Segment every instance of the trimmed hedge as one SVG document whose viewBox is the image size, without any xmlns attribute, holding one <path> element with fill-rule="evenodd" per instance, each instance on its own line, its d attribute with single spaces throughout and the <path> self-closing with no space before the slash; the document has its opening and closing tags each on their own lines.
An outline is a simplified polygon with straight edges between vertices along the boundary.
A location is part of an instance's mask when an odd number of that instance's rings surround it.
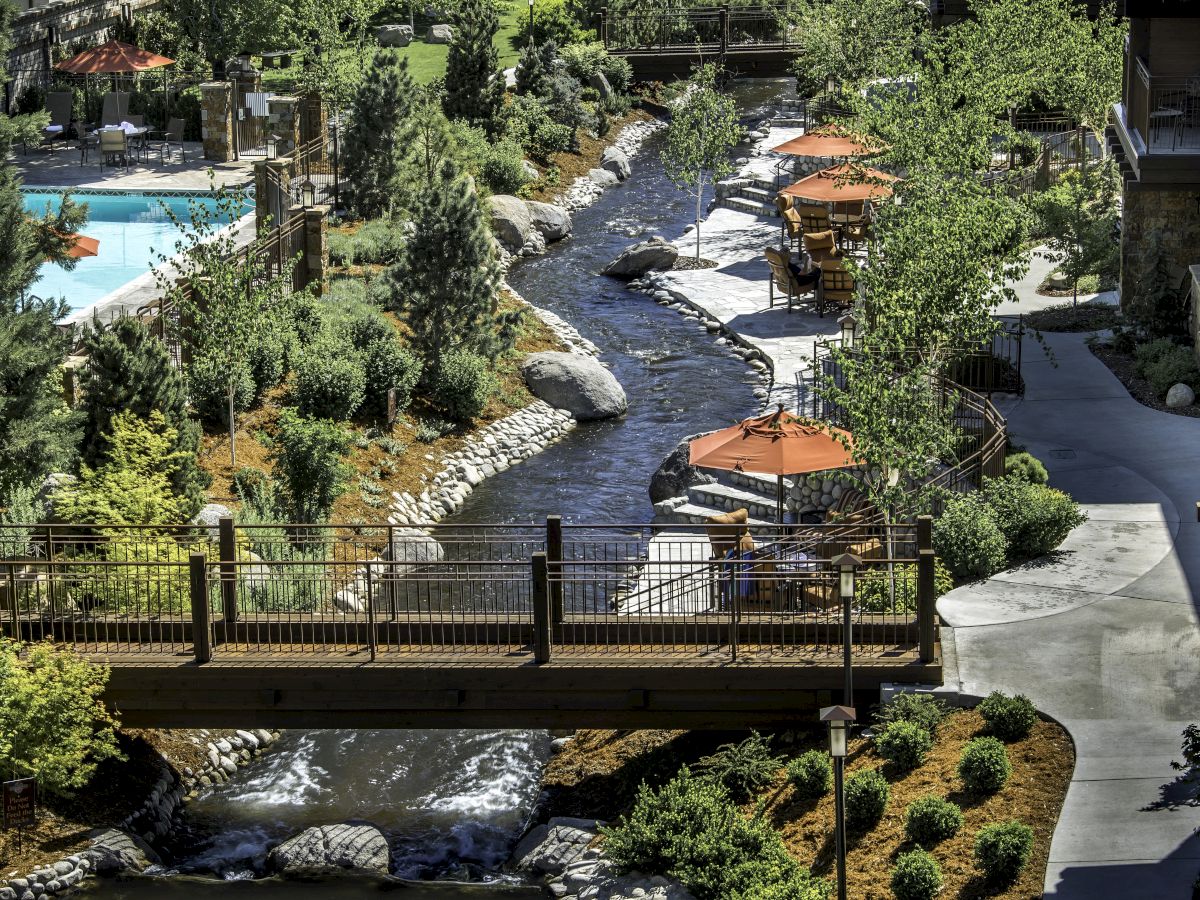
<svg viewBox="0 0 1200 900">
<path fill-rule="evenodd" d="M 997 792 L 1005 785 L 1011 773 L 1011 767 L 1004 744 L 995 737 L 983 737 L 970 740 L 963 748 L 958 766 L 958 773 L 968 791 L 974 794 L 989 794 Z"/>
<path fill-rule="evenodd" d="M 879 822 L 885 810 L 890 794 L 890 785 L 878 770 L 868 769 L 858 771 L 846 780 L 844 788 L 847 827 L 853 831 L 867 831 Z"/>
<path fill-rule="evenodd" d="M 1030 858 L 1034 837 L 1032 829 L 1020 821 L 991 824 L 983 827 L 977 835 L 974 846 L 974 855 L 976 864 L 990 884 L 1000 886 L 1011 884 L 1018 877 Z"/>
<path fill-rule="evenodd" d="M 491 373 L 488 359 L 465 351 L 449 351 L 442 357 L 429 385 L 431 400 L 452 419 L 458 422 L 469 422 L 481 414 L 496 388 L 496 379 Z"/>
<path fill-rule="evenodd" d="M 963 823 L 963 816 L 960 808 L 957 804 L 934 795 L 925 795 L 912 802 L 906 811 L 905 826 L 906 838 L 922 847 L 929 848 L 956 835 Z"/>
<path fill-rule="evenodd" d="M 786 768 L 787 776 L 797 797 L 804 799 L 816 799 L 828 793 L 832 773 L 830 759 L 827 753 L 817 750 L 810 750 L 789 762 Z"/>
<path fill-rule="evenodd" d="M 938 727 L 949 713 L 949 708 L 945 701 L 930 694 L 914 693 L 901 693 L 894 696 L 890 702 L 878 708 L 875 714 L 876 723 L 882 728 L 893 722 L 913 722 L 926 730 L 931 735 L 935 734 Z"/>
<path fill-rule="evenodd" d="M 1037 720 L 1036 709 L 1028 698 L 1023 695 L 1010 696 L 998 691 L 994 691 L 978 705 L 978 711 L 988 725 L 988 731 L 1005 742 L 1017 741 L 1027 737 Z"/>
<path fill-rule="evenodd" d="M 942 877 L 940 867 L 934 858 L 926 851 L 920 848 L 901 854 L 892 872 L 891 883 L 892 892 L 898 900 L 931 900 L 942 888 Z"/>
<path fill-rule="evenodd" d="M 919 724 L 912 722 L 896 721 L 888 724 L 874 738 L 875 749 L 880 756 L 902 771 L 908 771 L 920 766 L 934 744 L 930 732 Z"/>
</svg>

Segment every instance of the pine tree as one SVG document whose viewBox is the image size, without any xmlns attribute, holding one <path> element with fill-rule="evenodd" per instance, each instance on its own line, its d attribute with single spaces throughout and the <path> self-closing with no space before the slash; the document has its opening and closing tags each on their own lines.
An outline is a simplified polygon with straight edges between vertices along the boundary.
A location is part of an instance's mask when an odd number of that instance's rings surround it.
<svg viewBox="0 0 1200 900">
<path fill-rule="evenodd" d="M 98 322 L 83 340 L 89 363 L 83 374 L 83 397 L 79 407 L 84 417 L 84 437 L 81 450 L 82 463 L 92 468 L 100 467 L 111 450 L 112 418 L 122 412 L 130 412 L 141 419 L 149 420 L 152 412 L 159 411 L 172 431 L 174 443 L 171 449 L 180 462 L 172 471 L 171 489 L 186 501 L 188 516 L 194 514 L 203 503 L 208 478 L 196 463 L 200 432 L 199 425 L 188 416 L 186 386 L 180 372 L 173 366 L 164 345 L 134 318 L 123 318 L 106 327 Z"/>
<path fill-rule="evenodd" d="M 414 230 L 400 261 L 388 270 L 383 282 L 392 307 L 402 316 L 411 330 L 410 345 L 423 361 L 424 380 L 428 383 L 449 350 L 464 350 L 492 357 L 512 346 L 514 319 L 497 314 L 500 272 L 493 248 L 494 242 L 472 181 L 451 161 L 445 160 L 433 185 L 419 197 L 413 212 Z"/>
<path fill-rule="evenodd" d="M 38 483 L 48 472 L 66 470 L 74 460 L 79 418 L 63 402 L 59 369 L 69 348 L 69 340 L 56 325 L 70 309 L 62 299 L 40 299 L 31 295 L 40 267 L 48 258 L 68 267 L 75 263 L 66 256 L 67 241 L 84 218 L 84 211 L 64 197 L 57 209 L 37 218 L 26 213 L 14 169 L 0 155 L 0 498 L 8 498 L 16 488 Z M 38 135 L 45 115 L 11 118 L 0 112 L 0 149 L 7 150 L 10 141 L 31 134 Z M 0 58 L 7 58 L 13 9 L 10 3 L 0 2 Z M 6 78 L 0 68 L 0 87 Z"/>
<path fill-rule="evenodd" d="M 523 51 L 515 72 L 517 94 L 528 94 L 539 97 L 544 97 L 549 93 L 551 76 L 554 72 L 554 64 L 558 54 L 558 47 L 552 39 L 539 46 L 529 46 Z"/>
<path fill-rule="evenodd" d="M 343 178 L 348 187 L 350 208 L 364 218 L 377 217 L 389 211 L 394 201 L 410 138 L 411 121 L 416 98 L 416 88 L 408 72 L 407 61 L 394 49 L 381 49 L 376 54 L 353 100 L 349 123 L 343 138 Z"/>
<path fill-rule="evenodd" d="M 498 67 L 498 55 L 494 42 L 499 26 L 499 16 L 492 0 L 462 0 L 452 15 L 453 37 L 450 46 L 445 80 L 446 94 L 443 102 L 447 118 L 465 120 L 470 124 L 484 128 L 491 135 L 497 133 L 505 83 Z"/>
</svg>

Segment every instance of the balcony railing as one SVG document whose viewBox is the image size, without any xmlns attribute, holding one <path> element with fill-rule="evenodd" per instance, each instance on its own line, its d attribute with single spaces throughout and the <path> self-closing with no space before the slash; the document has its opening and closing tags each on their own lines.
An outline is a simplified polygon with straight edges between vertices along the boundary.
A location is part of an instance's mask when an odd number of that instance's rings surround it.
<svg viewBox="0 0 1200 900">
<path fill-rule="evenodd" d="M 1171 153 L 1200 153 L 1200 74 L 1192 76 L 1152 76 L 1144 60 L 1138 58 L 1129 88 L 1127 102 L 1123 108 L 1125 115 L 1124 123 L 1138 149 L 1150 154 Z"/>
</svg>

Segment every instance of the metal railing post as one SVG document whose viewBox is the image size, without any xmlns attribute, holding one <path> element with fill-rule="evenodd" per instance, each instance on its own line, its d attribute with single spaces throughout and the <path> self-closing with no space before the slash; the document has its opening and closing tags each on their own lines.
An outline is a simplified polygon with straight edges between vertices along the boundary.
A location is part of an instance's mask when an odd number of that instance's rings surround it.
<svg viewBox="0 0 1200 900">
<path fill-rule="evenodd" d="M 920 661 L 926 663 L 933 663 L 935 656 L 936 613 L 935 604 L 935 553 L 932 541 L 932 517 L 927 515 L 917 517 L 917 541 L 918 545 L 917 580 L 917 607 Z"/>
<path fill-rule="evenodd" d="M 235 622 L 238 618 L 237 597 L 236 542 L 233 518 L 223 517 L 218 520 L 220 589 L 222 601 L 222 611 L 225 621 L 229 623 Z"/>
<path fill-rule="evenodd" d="M 532 555 L 532 592 L 534 623 L 534 643 L 535 662 L 539 664 L 549 662 L 551 658 L 551 627 L 552 615 L 548 579 L 547 558 L 545 552 L 537 552 Z"/>
<path fill-rule="evenodd" d="M 189 584 L 193 645 L 196 662 L 201 664 L 209 662 L 212 657 L 212 641 L 210 629 L 209 608 L 207 593 L 206 558 L 203 553 L 192 553 L 189 557 Z"/>
<path fill-rule="evenodd" d="M 562 516 L 552 515 L 546 518 L 546 551 L 551 609 L 551 622 L 556 625 L 562 624 L 564 616 L 564 587 L 562 579 L 563 545 Z"/>
<path fill-rule="evenodd" d="M 377 641 L 374 596 L 371 562 L 368 560 L 365 565 L 366 569 L 366 581 L 367 585 L 366 596 L 368 619 L 367 625 L 368 631 L 368 646 L 370 658 L 372 662 L 376 661 L 377 655 Z"/>
</svg>

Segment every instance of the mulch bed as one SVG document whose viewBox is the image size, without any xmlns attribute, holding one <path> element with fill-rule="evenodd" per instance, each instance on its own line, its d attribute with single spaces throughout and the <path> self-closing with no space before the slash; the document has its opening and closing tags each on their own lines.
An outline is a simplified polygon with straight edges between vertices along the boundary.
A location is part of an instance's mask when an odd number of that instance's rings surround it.
<svg viewBox="0 0 1200 900">
<path fill-rule="evenodd" d="M 913 800 L 931 792 L 961 805 L 965 823 L 956 837 L 930 850 L 942 868 L 944 887 L 938 897 L 965 900 L 992 897 L 1013 900 L 1040 897 L 1053 830 L 1058 818 L 1074 766 L 1074 750 L 1068 734 L 1057 724 L 1039 721 L 1028 739 L 1007 745 L 1013 773 L 1005 787 L 992 797 L 965 797 L 956 770 L 964 743 L 983 733 L 983 720 L 974 710 L 953 710 L 940 727 L 932 751 L 920 767 L 902 777 L 884 770 L 892 787 L 883 820 L 866 834 L 851 838 L 848 856 L 848 891 L 857 900 L 893 900 L 889 876 L 898 854 L 913 848 L 904 841 L 904 811 Z M 561 753 L 550 760 L 542 785 L 549 791 L 549 814 L 615 819 L 630 808 L 643 780 L 653 786 L 665 783 L 679 767 L 713 751 L 719 745 L 746 736 L 693 731 L 580 731 Z M 833 878 L 833 793 L 816 802 L 796 800 L 781 769 L 774 783 L 744 808 L 751 815 L 760 801 L 794 857 L 823 877 Z M 973 843 L 980 826 L 1013 819 L 1020 819 L 1035 831 L 1033 855 L 1017 883 L 996 892 L 986 887 L 973 864 Z M 775 735 L 772 745 L 791 758 L 810 748 L 826 748 L 825 733 L 815 731 Z M 867 739 L 853 740 L 846 773 L 884 766 Z"/>
<path fill-rule="evenodd" d="M 1187 407 L 1169 408 L 1147 381 L 1136 374 L 1133 355 L 1118 352 L 1110 344 L 1093 343 L 1089 345 L 1093 354 L 1105 364 L 1122 383 L 1133 398 L 1143 405 L 1159 411 L 1181 416 L 1200 418 L 1200 404 L 1193 404 Z"/>
<path fill-rule="evenodd" d="M 1042 332 L 1084 332 L 1110 329 L 1123 322 L 1119 308 L 1111 305 L 1088 302 L 1074 306 L 1070 303 L 1056 305 L 1024 315 L 1024 325 Z"/>
</svg>

